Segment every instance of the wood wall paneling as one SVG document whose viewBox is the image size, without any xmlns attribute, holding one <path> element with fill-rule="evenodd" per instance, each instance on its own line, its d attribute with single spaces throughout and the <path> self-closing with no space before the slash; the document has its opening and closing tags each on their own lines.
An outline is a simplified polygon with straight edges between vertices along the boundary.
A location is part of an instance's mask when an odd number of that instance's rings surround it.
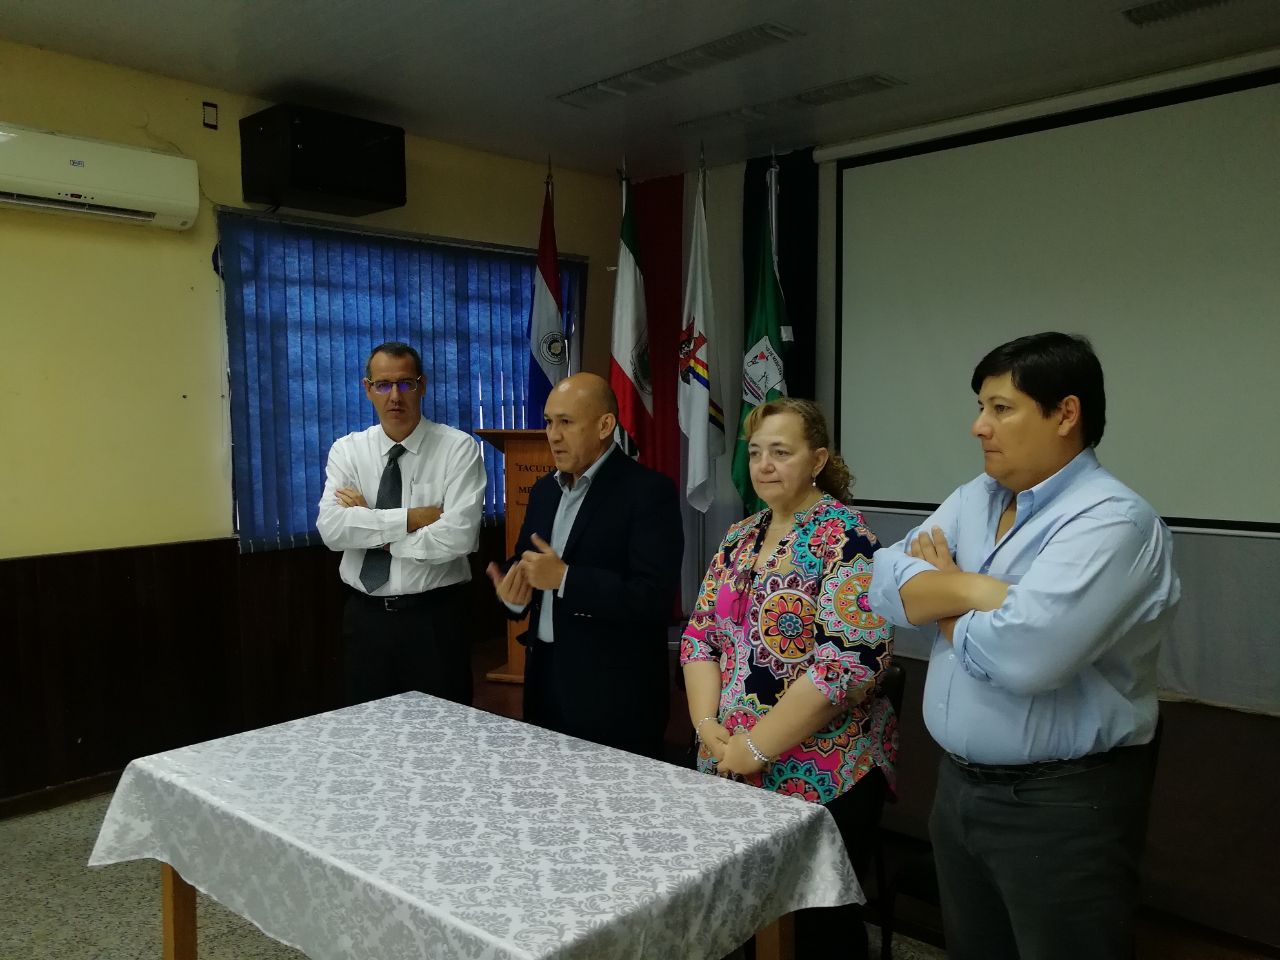
<svg viewBox="0 0 1280 960">
<path fill-rule="evenodd" d="M 0 808 L 26 794 L 119 770 L 135 757 L 329 709 L 341 704 L 341 613 L 346 591 L 337 577 L 338 555 L 319 547 L 242 556 L 231 539 L 3 560 L 0 575 Z M 1272 812 L 1280 806 L 1280 782 L 1270 774 L 1280 736 L 1280 719 L 1188 703 L 1162 703 L 1164 729 L 1144 865 L 1144 901 L 1153 907 L 1262 943 L 1280 944 L 1280 916 L 1273 910 L 1274 866 L 1278 856 Z M 884 811 L 885 828 L 924 839 L 940 753 L 924 727 L 919 707 L 926 664 L 903 658 L 907 681 L 900 735 L 898 799 Z M 504 528 L 484 527 L 468 602 L 474 636 L 499 637 L 507 625 L 482 569 L 505 555 Z"/>
<path fill-rule="evenodd" d="M 0 630 L 0 800 L 119 769 L 136 757 L 341 706 L 341 615 L 347 592 L 337 574 L 338 555 L 320 547 L 242 555 L 233 539 L 0 560 L 0 596 L 5 598 Z M 487 636 L 504 630 L 505 623 L 482 571 L 484 564 L 503 555 L 502 528 L 486 526 L 481 533 L 481 551 L 473 557 L 472 609 L 474 629 Z"/>
</svg>

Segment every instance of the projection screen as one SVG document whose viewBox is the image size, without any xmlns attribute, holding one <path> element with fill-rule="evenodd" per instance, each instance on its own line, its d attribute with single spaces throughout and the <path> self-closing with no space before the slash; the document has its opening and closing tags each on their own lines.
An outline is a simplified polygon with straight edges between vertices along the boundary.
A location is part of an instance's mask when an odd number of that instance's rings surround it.
<svg viewBox="0 0 1280 960">
<path fill-rule="evenodd" d="M 1229 529 L 1280 530 L 1280 99 L 1280 84 L 1225 91 L 1141 109 L 1124 104 L 1067 119 L 987 133 L 952 145 L 940 144 L 842 161 L 838 173 L 839 345 L 836 374 L 840 445 L 857 469 L 857 502 L 869 506 L 933 505 L 983 468 L 980 453 L 968 430 L 977 407 L 968 383 L 973 366 L 989 348 L 1018 335 L 1052 329 L 1089 335 L 1104 365 L 1109 409 L 1099 459 L 1173 523 Z"/>
</svg>

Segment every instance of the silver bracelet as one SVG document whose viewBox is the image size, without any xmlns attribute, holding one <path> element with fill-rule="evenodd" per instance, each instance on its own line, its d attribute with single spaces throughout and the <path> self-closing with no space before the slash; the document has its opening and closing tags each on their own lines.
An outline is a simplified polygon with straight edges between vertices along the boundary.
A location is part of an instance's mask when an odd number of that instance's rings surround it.
<svg viewBox="0 0 1280 960">
<path fill-rule="evenodd" d="M 702 724 L 710 720 L 713 721 L 718 721 L 718 717 L 714 716 L 707 716 L 698 721 L 695 727 L 695 738 L 701 742 L 700 729 Z"/>
<path fill-rule="evenodd" d="M 772 763 L 773 761 L 756 747 L 749 734 L 744 736 L 745 742 L 750 752 L 756 760 L 765 765 Z"/>
</svg>

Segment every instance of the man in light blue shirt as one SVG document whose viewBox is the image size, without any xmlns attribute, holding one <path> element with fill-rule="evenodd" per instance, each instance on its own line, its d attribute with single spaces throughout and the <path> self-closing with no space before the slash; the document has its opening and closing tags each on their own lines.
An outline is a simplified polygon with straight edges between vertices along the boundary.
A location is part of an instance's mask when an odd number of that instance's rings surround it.
<svg viewBox="0 0 1280 960">
<path fill-rule="evenodd" d="M 1100 466 L 1094 451 L 1106 426 L 1102 369 L 1087 339 L 1046 332 L 1003 344 L 980 361 L 971 380 L 980 411 L 971 431 L 984 449 L 985 474 L 962 486 L 901 542 L 877 552 L 870 598 L 873 610 L 898 625 L 937 625 L 922 705 L 927 727 L 945 751 L 930 822 L 949 954 L 955 960 L 1131 959 L 1132 929 L 1157 727 L 1156 670 L 1157 649 L 1179 595 L 1169 530 L 1150 506 Z"/>
</svg>

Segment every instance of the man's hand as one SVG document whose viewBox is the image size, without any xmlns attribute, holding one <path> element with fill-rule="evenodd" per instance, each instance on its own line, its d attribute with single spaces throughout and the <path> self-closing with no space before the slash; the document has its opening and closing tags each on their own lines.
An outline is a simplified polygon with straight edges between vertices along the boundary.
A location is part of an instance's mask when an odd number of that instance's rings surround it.
<svg viewBox="0 0 1280 960">
<path fill-rule="evenodd" d="M 530 602 L 532 595 L 532 590 L 522 563 L 513 564 L 504 576 L 497 563 L 490 563 L 486 571 L 494 585 L 498 598 L 513 606 L 522 608 Z"/>
<path fill-rule="evenodd" d="M 368 505 L 363 496 L 358 489 L 351 487 L 343 487 L 336 490 L 335 497 L 340 504 L 344 507 L 367 507 Z"/>
<path fill-rule="evenodd" d="M 942 573 L 964 573 L 952 557 L 950 547 L 941 528 L 936 526 L 927 533 L 922 532 L 915 538 L 908 551 L 910 556 L 925 560 Z M 982 575 L 970 575 L 965 578 L 964 585 L 969 605 L 975 611 L 986 612 L 997 609 L 1003 605 L 1008 589 L 1007 584 L 993 577 Z M 946 616 L 936 620 L 938 629 L 948 642 L 952 642 L 958 616 Z"/>
<path fill-rule="evenodd" d="M 940 527 L 934 526 L 931 531 L 918 534 L 908 551 L 910 556 L 924 560 L 942 572 L 958 572 L 960 569 L 953 558 L 944 533 Z"/>
<path fill-rule="evenodd" d="M 442 516 L 443 511 L 441 506 L 412 507 L 407 510 L 406 530 L 411 533 L 421 528 L 434 523 Z"/>
<path fill-rule="evenodd" d="M 960 572 L 960 568 L 954 561 L 944 533 L 940 527 L 935 526 L 928 532 L 920 532 L 912 543 L 908 552 L 910 556 L 925 560 L 941 572 Z M 958 617 L 950 616 L 937 619 L 937 627 L 948 642 L 952 642 L 954 630 Z"/>
<path fill-rule="evenodd" d="M 559 589 L 564 579 L 567 566 L 549 545 L 539 535 L 533 534 L 532 541 L 535 549 L 525 551 L 519 565 L 524 568 L 529 584 L 536 590 Z"/>
</svg>

